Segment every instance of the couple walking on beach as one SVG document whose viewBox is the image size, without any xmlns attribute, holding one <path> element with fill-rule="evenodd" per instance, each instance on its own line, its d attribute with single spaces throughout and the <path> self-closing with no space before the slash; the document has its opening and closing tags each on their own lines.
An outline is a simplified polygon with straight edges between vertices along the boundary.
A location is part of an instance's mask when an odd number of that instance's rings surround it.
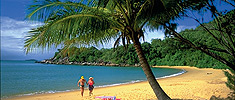
<svg viewBox="0 0 235 100">
<path fill-rule="evenodd" d="M 85 82 L 89 87 L 89 92 L 90 90 L 89 95 L 90 97 L 92 94 L 92 92 L 94 88 L 93 84 L 95 84 L 93 78 L 94 77 L 90 77 L 88 83 L 84 78 L 84 76 L 81 76 L 81 77 L 77 84 L 78 86 L 79 88 L 80 86 L 81 92 L 82 97 L 84 92 Z"/>
</svg>

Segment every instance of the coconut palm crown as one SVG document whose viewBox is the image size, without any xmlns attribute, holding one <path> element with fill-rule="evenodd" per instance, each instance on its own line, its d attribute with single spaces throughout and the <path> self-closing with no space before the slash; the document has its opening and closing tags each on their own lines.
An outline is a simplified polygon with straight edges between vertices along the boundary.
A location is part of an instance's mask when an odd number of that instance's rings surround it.
<svg viewBox="0 0 235 100">
<path fill-rule="evenodd" d="M 33 48 L 49 48 L 53 46 L 64 45 L 65 48 L 69 48 L 73 46 L 82 46 L 97 45 L 107 43 L 113 39 L 115 40 L 114 47 L 118 45 L 121 41 L 124 46 L 128 44 L 133 43 L 135 48 L 142 68 L 154 92 L 159 100 L 169 100 L 170 98 L 162 89 L 155 78 L 145 57 L 140 44 L 140 39 L 144 39 L 144 31 L 146 27 L 151 28 L 157 27 L 159 25 L 154 25 L 149 24 L 152 20 L 157 21 L 156 20 L 167 23 L 177 17 L 179 13 L 183 13 L 185 8 L 189 7 L 196 2 L 201 1 L 199 0 L 159 0 L 99 0 L 101 1 L 93 0 L 79 0 L 75 2 L 55 0 L 37 0 L 30 6 L 29 11 L 27 18 L 34 21 L 43 21 L 45 24 L 37 28 L 33 29 L 29 32 L 30 34 L 27 38 L 25 42 L 25 49 L 27 53 L 33 50 Z"/>
</svg>

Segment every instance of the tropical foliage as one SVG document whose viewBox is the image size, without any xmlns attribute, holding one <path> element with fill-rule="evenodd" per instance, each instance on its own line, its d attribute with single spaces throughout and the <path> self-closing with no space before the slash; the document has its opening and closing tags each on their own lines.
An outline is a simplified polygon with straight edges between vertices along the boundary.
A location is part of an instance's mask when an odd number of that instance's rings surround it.
<svg viewBox="0 0 235 100">
<path fill-rule="evenodd" d="M 142 68 L 154 92 L 159 100 L 169 100 L 170 98 L 161 88 L 154 76 L 150 68 L 149 64 L 147 60 L 154 57 L 147 58 L 144 56 L 152 56 L 144 53 L 150 52 L 149 49 L 144 50 L 145 46 L 147 48 L 151 45 L 148 44 L 141 46 L 140 39 L 144 39 L 144 29 L 147 27 L 155 29 L 162 25 L 167 29 L 165 33 L 174 33 L 175 25 L 169 22 L 177 18 L 178 18 L 180 14 L 184 15 L 185 9 L 192 8 L 203 8 L 208 1 L 202 0 L 81 0 L 70 2 L 72 1 L 48 0 L 35 0 L 34 4 L 29 8 L 29 13 L 27 18 L 38 21 L 42 21 L 46 24 L 30 31 L 31 35 L 30 34 L 25 43 L 25 46 L 27 53 L 37 47 L 46 48 L 56 47 L 60 45 L 64 47 L 61 51 L 64 52 L 68 52 L 70 48 L 75 47 L 79 47 L 95 45 L 106 43 L 113 39 L 116 40 L 114 47 L 116 48 L 121 42 L 126 49 L 129 44 L 133 44 L 134 49 L 136 53 Z M 84 60 L 94 61 L 99 60 L 99 57 L 94 57 L 86 58 L 84 55 L 88 54 L 93 55 L 100 52 L 92 52 L 87 53 L 83 52 L 79 49 L 76 53 L 84 56 L 78 57 L 71 57 L 71 61 L 72 60 L 86 61 Z M 134 63 L 137 61 L 127 61 L 130 63 Z M 68 53 L 67 55 L 72 55 L 72 53 Z M 226 63 L 230 63 L 227 60 Z M 207 54 L 211 54 L 210 52 Z"/>
<path fill-rule="evenodd" d="M 177 65 L 181 65 L 179 66 L 186 65 L 200 67 L 224 68 L 228 68 L 223 63 L 205 54 L 199 50 L 192 48 L 189 44 L 185 44 L 185 43 L 181 41 L 176 41 L 178 37 L 171 37 L 165 36 L 167 37 L 163 40 L 159 39 L 153 39 L 150 44 L 146 42 L 141 45 L 144 53 L 150 65 L 173 65 L 171 66 Z M 138 59 L 137 54 L 134 52 L 135 50 L 132 43 L 127 48 L 123 48 L 123 46 L 120 46 L 115 49 L 114 48 L 110 49 L 103 49 L 99 50 L 93 47 L 87 49 L 82 52 L 83 53 L 88 54 L 87 57 L 93 58 L 97 58 L 99 59 L 94 59 L 93 62 L 98 62 L 102 61 L 105 62 L 109 62 L 117 64 L 119 64 L 123 63 L 133 65 L 137 63 L 138 63 Z M 186 38 L 192 42 L 193 43 L 199 46 L 207 46 L 211 48 L 209 49 L 224 48 L 217 44 L 220 44 L 204 30 L 202 26 L 198 26 L 197 28 L 193 29 L 187 29 L 179 33 L 182 37 Z M 226 19 L 232 20 L 229 24 L 223 24 L 227 27 L 229 27 L 227 31 L 232 30 L 235 28 L 233 22 L 232 22 L 235 14 L 234 15 L 235 10 L 233 10 L 223 16 L 225 17 L 229 17 Z M 91 60 L 85 60 L 73 59 L 76 58 L 83 57 L 83 54 L 81 55 L 79 53 L 74 53 L 74 55 L 70 56 L 69 55 L 70 61 L 85 62 L 91 62 Z M 223 52 L 215 51 L 213 52 L 215 53 L 226 59 L 232 63 L 234 62 L 234 58 Z M 217 20 L 215 20 L 208 23 L 204 23 L 203 26 L 205 26 L 210 27 L 215 26 L 215 21 Z M 88 52 L 94 52 L 99 52 L 99 54 L 95 54 L 89 55 Z M 221 36 L 219 35 L 221 34 L 216 34 L 216 31 L 213 31 L 213 33 L 217 37 Z M 75 51 L 73 47 L 71 51 Z M 224 23 L 228 23 L 226 20 L 225 22 L 221 22 Z M 93 51 L 90 51 L 90 49 L 93 49 Z M 76 48 L 77 50 L 80 48 Z"/>
<path fill-rule="evenodd" d="M 62 2 L 58 0 L 43 0 L 39 1 L 35 0 L 35 4 L 31 6 L 29 10 L 30 12 L 27 17 L 30 19 L 35 19 L 39 21 L 44 21 L 46 24 L 31 31 L 32 35 L 26 40 L 25 47 L 27 52 L 32 50 L 32 48 L 39 47 L 45 48 L 45 47 L 49 48 L 54 45 L 54 47 L 62 44 L 66 47 L 61 51 L 67 51 L 70 47 L 74 46 L 91 45 L 96 45 L 101 43 L 106 43 L 112 39 L 116 39 L 115 46 L 118 46 L 121 40 L 124 46 L 132 42 L 134 46 L 143 70 L 150 84 L 159 100 L 166 100 L 170 99 L 162 89 L 156 80 L 145 57 L 140 44 L 139 39 L 144 39 L 144 27 L 148 22 L 153 20 L 153 17 L 161 20 L 165 17 L 164 22 L 168 22 L 175 17 L 181 12 L 183 11 L 182 9 L 186 8 L 192 4 L 194 4 L 186 1 L 176 0 L 175 1 L 169 0 L 162 1 L 158 0 L 101 0 L 97 3 L 96 0 L 92 0 L 75 2 Z M 164 16 L 166 13 L 171 16 Z M 188 6 L 187 3 L 191 3 Z"/>
<path fill-rule="evenodd" d="M 159 65 L 180 66 L 193 66 L 201 68 L 220 68 L 225 69 L 229 68 L 226 65 L 211 57 L 198 50 L 191 48 L 190 45 L 185 44 L 182 42 L 178 41 L 173 37 L 170 38 L 168 37 L 163 40 L 159 39 L 152 39 L 151 43 L 145 42 L 141 44 L 144 53 L 148 61 L 151 66 Z M 113 48 L 109 49 L 105 49 L 103 48 L 99 50 L 98 49 L 94 47 L 86 48 L 72 48 L 65 54 L 57 52 L 56 52 L 55 56 L 57 60 L 62 59 L 65 57 L 69 58 L 71 62 L 110 62 L 116 64 L 125 64 L 134 65 L 138 63 L 138 59 L 137 55 L 133 46 L 133 44 L 130 44 L 127 49 L 122 46 L 120 46 L 115 49 Z M 188 37 L 194 43 L 198 42 L 199 41 L 204 43 L 205 44 L 213 46 L 217 44 L 218 43 L 214 42 L 213 38 L 208 38 L 207 34 L 206 34 L 199 27 L 195 29 L 187 29 L 179 33 L 184 37 Z M 211 22 L 206 26 L 210 26 Z M 68 52 L 70 56 L 65 56 L 67 55 Z M 87 60 L 80 59 L 83 58 Z M 88 58 L 93 58 L 92 60 Z"/>
<path fill-rule="evenodd" d="M 193 36 L 184 37 L 180 34 L 174 30 L 176 26 L 176 24 L 172 23 L 164 23 L 157 21 L 156 20 L 155 24 L 160 24 L 165 28 L 166 32 L 169 36 L 173 36 L 177 38 L 178 40 L 191 46 L 191 47 L 201 51 L 210 56 L 225 64 L 231 68 L 234 69 L 235 63 L 235 42 L 234 27 L 235 23 L 234 20 L 235 16 L 234 9 L 228 13 L 227 9 L 224 11 L 219 11 L 214 4 L 214 0 L 209 0 L 202 4 L 203 6 L 200 5 L 195 7 L 191 8 L 191 10 L 207 10 L 212 13 L 212 17 L 215 17 L 214 21 L 210 22 L 212 24 L 206 24 L 201 21 L 198 19 L 192 16 L 190 16 L 186 13 L 179 15 L 183 17 L 191 18 L 200 24 L 200 27 L 198 27 L 198 30 L 200 30 L 204 33 L 203 35 L 211 39 L 211 40 L 216 43 L 214 45 L 210 45 L 203 43 L 206 39 L 203 41 L 199 39 L 197 39 L 197 41 L 192 42 L 192 39 L 196 39 L 191 37 Z M 229 3 L 231 5 L 234 7 L 233 3 Z M 226 0 L 227 3 L 229 2 Z"/>
</svg>

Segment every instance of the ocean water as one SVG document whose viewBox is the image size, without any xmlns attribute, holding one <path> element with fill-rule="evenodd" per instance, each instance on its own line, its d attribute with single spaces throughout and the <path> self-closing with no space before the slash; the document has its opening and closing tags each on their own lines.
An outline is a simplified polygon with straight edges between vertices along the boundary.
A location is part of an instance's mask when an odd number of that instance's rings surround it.
<svg viewBox="0 0 235 100">
<path fill-rule="evenodd" d="M 127 84 L 142 81 L 146 81 L 146 77 L 145 77 L 144 73 L 140 67 L 121 67 L 99 66 L 91 66 L 69 65 L 63 65 L 45 64 L 35 63 L 32 61 L 1 61 L 1 98 L 7 98 L 13 96 L 33 95 L 36 94 L 51 93 L 69 91 L 80 89 L 77 86 L 77 82 L 83 74 L 87 81 L 89 77 L 93 77 L 95 82 L 95 87 L 104 87 L 118 85 L 123 84 Z M 178 75 L 184 73 L 184 71 L 179 69 L 156 68 L 152 68 L 156 78 L 168 77 Z"/>
</svg>

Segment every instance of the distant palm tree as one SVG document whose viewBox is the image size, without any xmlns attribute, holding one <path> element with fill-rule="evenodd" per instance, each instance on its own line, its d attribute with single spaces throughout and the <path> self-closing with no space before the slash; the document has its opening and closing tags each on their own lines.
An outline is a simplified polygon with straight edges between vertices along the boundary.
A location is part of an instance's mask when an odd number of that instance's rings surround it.
<svg viewBox="0 0 235 100">
<path fill-rule="evenodd" d="M 116 47 L 121 41 L 124 46 L 127 44 L 133 43 L 139 59 L 142 68 L 146 76 L 148 81 L 152 88 L 155 94 L 159 100 L 169 100 L 170 98 L 162 89 L 158 83 L 142 50 L 140 42 L 141 37 L 144 41 L 144 28 L 148 27 L 153 28 L 149 23 L 153 20 L 160 20 L 165 23 L 177 17 L 178 13 L 183 11 L 186 7 L 188 3 L 183 2 L 184 0 L 120 0 L 101 0 L 97 3 L 95 0 L 91 0 L 75 2 L 62 2 L 58 0 L 46 0 L 42 1 L 36 1 L 29 9 L 30 14 L 26 17 L 33 20 L 44 21 L 45 25 L 37 28 L 30 31 L 31 35 L 29 35 L 25 42 L 25 46 L 27 53 L 37 47 L 48 48 L 52 46 L 64 45 L 66 49 L 73 46 L 85 46 L 102 44 L 107 43 L 113 39 L 116 40 L 114 47 Z"/>
</svg>

